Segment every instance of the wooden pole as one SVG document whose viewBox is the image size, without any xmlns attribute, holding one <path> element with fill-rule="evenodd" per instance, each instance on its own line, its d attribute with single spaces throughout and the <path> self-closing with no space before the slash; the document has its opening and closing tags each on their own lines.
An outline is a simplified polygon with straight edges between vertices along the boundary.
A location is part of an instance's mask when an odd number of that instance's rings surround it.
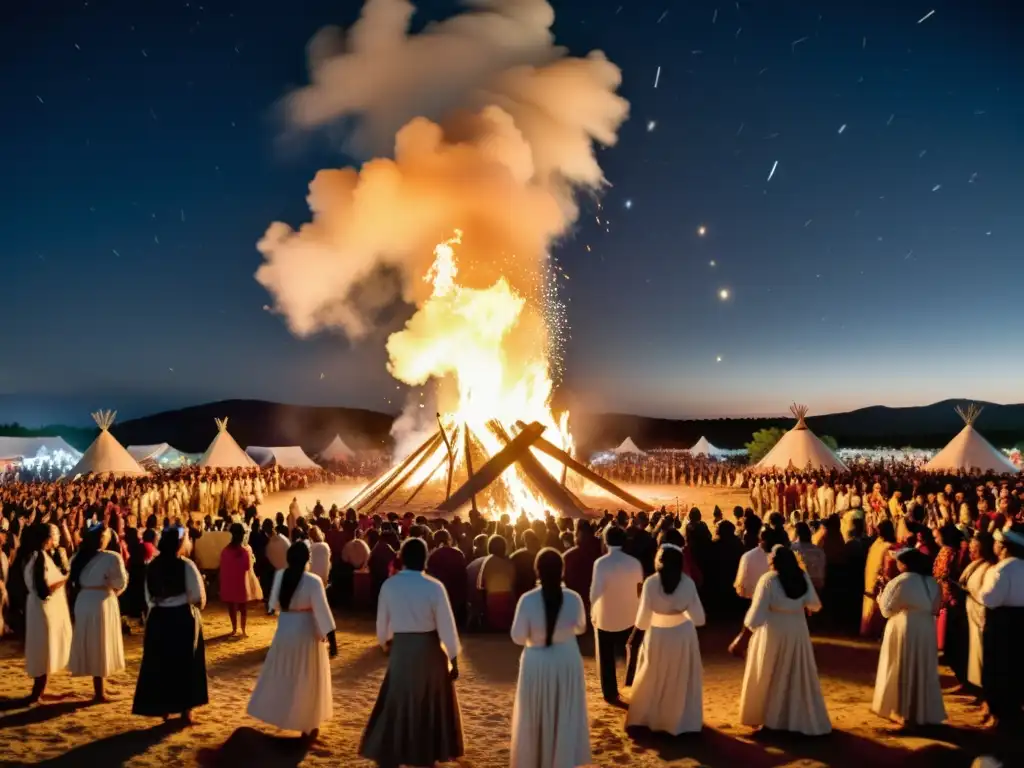
<svg viewBox="0 0 1024 768">
<path fill-rule="evenodd" d="M 399 464 L 368 485 L 355 497 L 349 503 L 346 507 L 358 510 L 363 506 L 371 501 L 381 492 L 390 485 L 393 480 L 437 438 L 436 433 Z"/>
<path fill-rule="evenodd" d="M 441 435 L 438 433 L 425 445 L 430 446 L 428 450 L 424 450 L 416 461 L 392 484 L 388 490 L 381 495 L 373 504 L 368 511 L 372 513 L 377 509 L 406 483 L 410 477 L 412 477 L 433 454 L 442 441 Z"/>
<path fill-rule="evenodd" d="M 463 429 L 464 447 L 466 462 L 468 477 L 468 481 L 473 479 L 472 446 L 470 432 L 468 425 L 463 425 Z M 471 511 L 478 512 L 476 498 L 476 494 L 471 494 Z"/>
<path fill-rule="evenodd" d="M 413 492 L 405 501 L 405 505 L 409 505 L 421 491 L 437 473 L 440 467 L 448 460 L 446 456 L 442 456 L 441 459 Z"/>
<path fill-rule="evenodd" d="M 440 413 L 436 414 L 440 432 L 446 448 L 448 457 L 448 466 L 446 492 L 446 501 L 451 495 L 451 491 L 452 477 L 454 469 L 454 456 L 452 446 L 452 442 L 449 440 L 443 424 Z"/>
</svg>

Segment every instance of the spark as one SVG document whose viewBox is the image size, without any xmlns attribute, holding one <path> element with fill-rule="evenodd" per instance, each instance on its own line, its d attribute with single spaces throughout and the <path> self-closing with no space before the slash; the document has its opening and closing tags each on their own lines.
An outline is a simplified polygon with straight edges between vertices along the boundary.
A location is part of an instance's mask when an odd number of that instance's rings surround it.
<svg viewBox="0 0 1024 768">
<path fill-rule="evenodd" d="M 717 265 L 716 261 L 714 260 L 710 260 L 709 262 L 709 266 L 712 267 L 716 267 Z"/>
<path fill-rule="evenodd" d="M 936 192 L 940 190 L 942 186 L 941 184 L 937 184 L 932 188 L 932 192 Z"/>
<path fill-rule="evenodd" d="M 758 75 L 759 77 L 768 71 L 768 68 L 766 67 L 764 68 L 762 68 L 758 73 Z"/>
<path fill-rule="evenodd" d="M 112 249 L 112 253 L 117 257 L 120 258 L 120 254 L 116 249 Z"/>
<path fill-rule="evenodd" d="M 926 149 L 919 151 L 919 158 L 923 158 L 926 154 L 927 153 L 927 149 Z"/>
<path fill-rule="evenodd" d="M 867 42 L 867 38 L 865 35 L 862 39 L 862 50 L 866 49 Z"/>
<path fill-rule="evenodd" d="M 813 221 L 813 219 L 809 219 L 803 224 L 804 228 L 807 228 Z"/>
<path fill-rule="evenodd" d="M 42 97 L 38 95 L 36 95 L 36 97 L 40 104 L 45 104 L 45 103 Z"/>
<path fill-rule="evenodd" d="M 658 66 L 656 72 L 656 76 L 654 82 L 654 86 L 655 90 L 658 86 L 660 79 L 661 70 L 661 66 Z"/>
<path fill-rule="evenodd" d="M 618 6 L 615 12 L 615 15 L 617 15 L 622 11 L 623 7 L 621 4 L 620 6 Z"/>
<path fill-rule="evenodd" d="M 971 175 L 968 182 L 969 184 L 973 184 L 978 175 L 978 171 L 971 174 Z"/>
<path fill-rule="evenodd" d="M 718 15 L 718 10 L 719 9 L 715 8 L 712 19 L 712 24 L 716 24 Z"/>
<path fill-rule="evenodd" d="M 738 38 L 740 35 L 742 31 L 743 27 L 739 27 L 736 31 L 735 36 L 735 38 Z"/>
<path fill-rule="evenodd" d="M 147 49 L 141 49 L 141 53 L 144 58 L 148 58 L 148 54 L 146 50 Z"/>
<path fill-rule="evenodd" d="M 933 9 L 928 12 L 925 16 L 918 20 L 917 24 L 921 24 L 932 16 L 937 12 Z"/>
<path fill-rule="evenodd" d="M 911 248 L 907 253 L 904 258 L 904 260 L 907 260 L 911 258 L 914 252 Z"/>
<path fill-rule="evenodd" d="M 79 44 L 75 43 L 74 45 L 75 49 L 80 51 L 81 49 Z"/>
<path fill-rule="evenodd" d="M 180 218 L 182 222 L 185 222 L 185 213 L 183 209 L 180 209 Z"/>
<path fill-rule="evenodd" d="M 725 301 L 729 299 L 731 295 L 729 289 L 725 288 L 719 289 L 718 295 L 720 300 Z"/>
<path fill-rule="evenodd" d="M 796 40 L 791 43 L 791 49 L 794 54 L 795 52 L 796 46 L 809 40 L 809 36 L 805 36 Z"/>
<path fill-rule="evenodd" d="M 154 235 L 154 241 L 156 244 L 160 244 L 160 242 L 158 238 L 158 236 Z"/>
<path fill-rule="evenodd" d="M 779 161 L 775 160 L 770 172 L 767 178 L 767 182 L 770 182 L 774 175 L 776 171 Z"/>
<path fill-rule="evenodd" d="M 666 18 L 668 14 L 668 10 L 665 10 L 658 19 L 657 24 L 659 24 Z"/>
<path fill-rule="evenodd" d="M 700 225 L 697 230 L 697 234 L 702 237 L 706 234 L 707 230 L 705 225 Z"/>
<path fill-rule="evenodd" d="M 633 204 L 631 199 L 627 199 L 624 204 L 625 208 L 629 211 L 631 209 Z"/>
<path fill-rule="evenodd" d="M 647 132 L 652 132 L 656 129 L 657 124 L 655 120 L 648 120 L 646 127 Z"/>
<path fill-rule="evenodd" d="M 893 114 L 891 114 L 887 121 L 886 126 L 887 126 L 891 125 L 894 120 L 895 116 L 894 112 Z"/>
<path fill-rule="evenodd" d="M 703 53 L 702 49 L 695 49 L 690 51 L 691 55 L 700 55 Z"/>
<path fill-rule="evenodd" d="M 843 134 L 847 127 L 847 124 L 843 124 L 839 127 L 838 132 L 839 134 Z"/>
</svg>

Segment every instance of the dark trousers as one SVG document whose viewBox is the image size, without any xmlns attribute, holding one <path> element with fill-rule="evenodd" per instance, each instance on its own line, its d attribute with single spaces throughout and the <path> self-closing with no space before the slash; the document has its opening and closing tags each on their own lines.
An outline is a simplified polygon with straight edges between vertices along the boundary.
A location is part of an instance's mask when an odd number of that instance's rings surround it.
<svg viewBox="0 0 1024 768">
<path fill-rule="evenodd" d="M 619 698 L 616 668 L 616 657 L 625 651 L 626 659 L 626 671 L 625 686 L 631 686 L 634 680 L 640 647 L 644 636 L 644 631 L 631 628 L 621 631 L 609 631 L 596 629 L 596 648 L 602 692 L 605 699 L 613 701 Z"/>
</svg>

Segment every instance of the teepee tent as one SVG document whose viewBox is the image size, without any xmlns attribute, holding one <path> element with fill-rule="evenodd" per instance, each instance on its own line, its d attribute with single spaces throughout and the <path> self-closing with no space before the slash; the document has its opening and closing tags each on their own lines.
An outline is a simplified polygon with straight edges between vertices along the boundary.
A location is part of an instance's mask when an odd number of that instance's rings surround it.
<svg viewBox="0 0 1024 768">
<path fill-rule="evenodd" d="M 974 424 L 983 409 L 972 402 L 966 409 L 958 405 L 955 410 L 965 422 L 964 428 L 933 458 L 923 468 L 928 471 L 950 472 L 979 470 L 991 473 L 1016 473 L 1020 470 L 1004 455 L 994 447 L 975 429 Z"/>
<path fill-rule="evenodd" d="M 215 419 L 218 431 L 216 436 L 198 462 L 196 466 L 215 468 L 252 468 L 257 466 L 256 462 L 245 453 L 227 430 L 228 418 Z"/>
<path fill-rule="evenodd" d="M 96 474 L 108 474 L 122 476 L 148 474 L 145 470 L 118 441 L 109 431 L 116 417 L 116 411 L 101 411 L 91 414 L 101 432 L 79 461 L 68 473 L 69 477 L 91 473 Z"/>
<path fill-rule="evenodd" d="M 246 450 L 246 454 L 262 467 L 277 466 L 287 469 L 318 469 L 319 467 L 303 450 L 300 446 L 275 446 L 271 447 L 249 446 Z"/>
<path fill-rule="evenodd" d="M 140 464 L 151 463 L 161 467 L 178 467 L 189 463 L 189 456 L 166 443 L 147 445 L 128 445 L 127 450 Z"/>
<path fill-rule="evenodd" d="M 645 452 L 638 448 L 631 437 L 627 437 L 618 447 L 613 450 L 613 453 L 621 455 L 646 455 Z"/>
<path fill-rule="evenodd" d="M 689 453 L 693 456 L 704 456 L 715 457 L 721 455 L 721 451 L 707 440 L 703 435 L 695 445 L 689 449 Z"/>
<path fill-rule="evenodd" d="M 323 461 L 328 462 L 338 462 L 350 460 L 355 457 L 355 452 L 344 442 L 340 436 L 336 434 L 331 443 L 319 454 L 319 458 Z"/>
<path fill-rule="evenodd" d="M 797 419 L 797 424 L 783 436 L 761 461 L 756 465 L 757 469 L 765 470 L 774 469 L 786 470 L 788 469 L 803 470 L 809 467 L 813 469 L 836 470 L 845 472 L 849 469 L 806 425 L 805 418 L 808 411 L 808 406 L 793 404 L 790 410 Z"/>
</svg>

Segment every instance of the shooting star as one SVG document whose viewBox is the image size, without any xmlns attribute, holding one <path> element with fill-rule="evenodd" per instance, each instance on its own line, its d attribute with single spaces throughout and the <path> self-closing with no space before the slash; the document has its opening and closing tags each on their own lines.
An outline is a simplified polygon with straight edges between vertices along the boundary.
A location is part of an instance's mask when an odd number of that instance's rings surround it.
<svg viewBox="0 0 1024 768">
<path fill-rule="evenodd" d="M 768 177 L 767 178 L 767 182 L 770 182 L 774 175 L 776 171 L 779 161 L 775 160 Z"/>
</svg>

